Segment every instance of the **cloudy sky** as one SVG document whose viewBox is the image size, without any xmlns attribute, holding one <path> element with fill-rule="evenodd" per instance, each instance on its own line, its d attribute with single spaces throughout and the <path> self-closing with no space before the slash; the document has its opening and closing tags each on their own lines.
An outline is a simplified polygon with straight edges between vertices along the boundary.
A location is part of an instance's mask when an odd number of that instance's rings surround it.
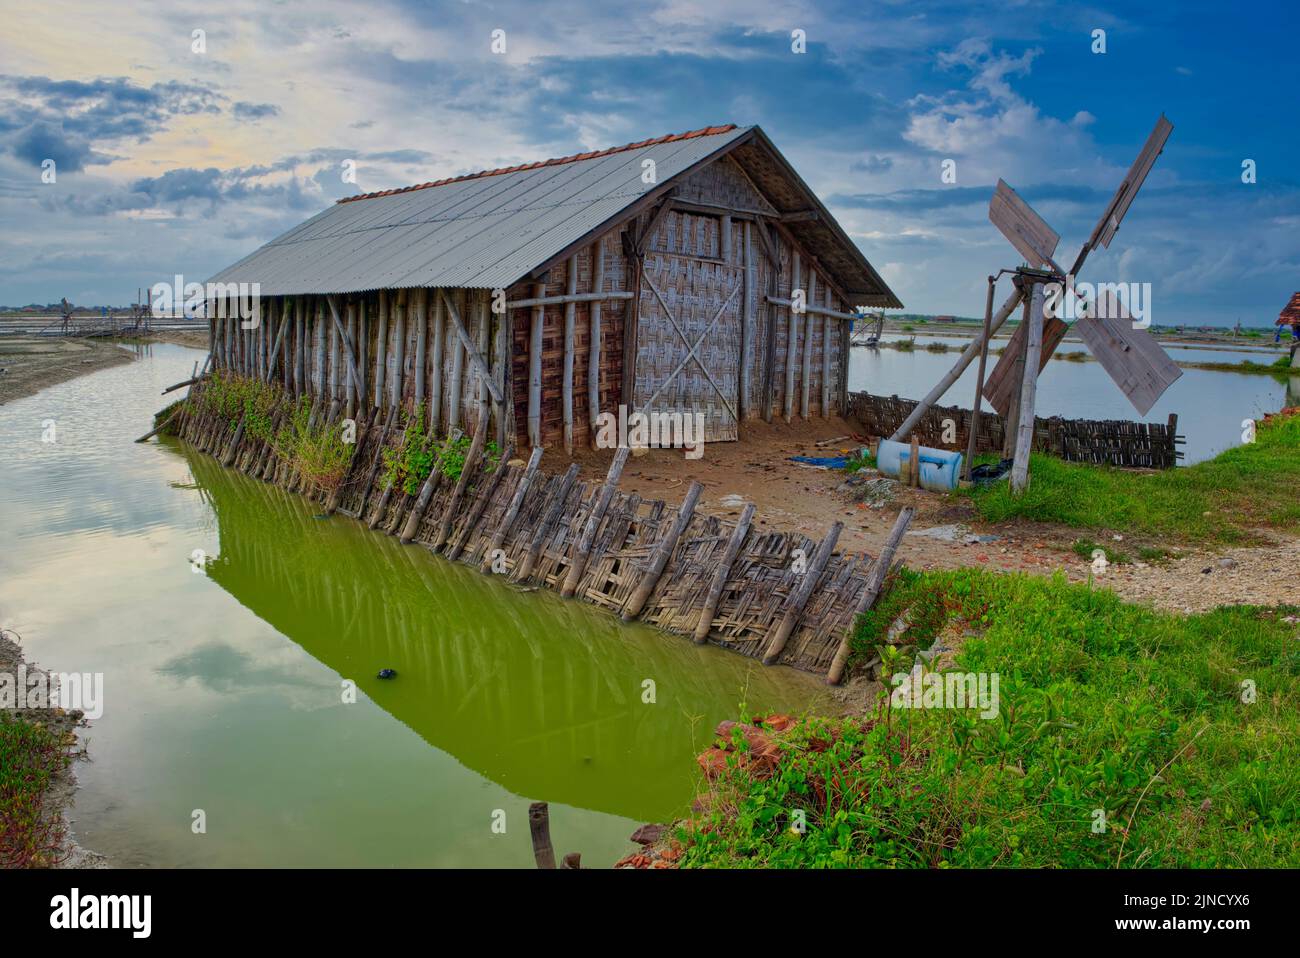
<svg viewBox="0 0 1300 958">
<path fill-rule="evenodd" d="M 79 304 L 125 304 L 143 287 L 179 274 L 200 281 L 343 196 L 597 148 L 727 122 L 762 125 L 912 311 L 972 315 L 982 312 L 984 276 L 1018 259 L 987 219 L 988 196 L 1001 175 L 1063 235 L 1058 259 L 1071 260 L 1162 110 L 1176 125 L 1167 149 L 1110 249 L 1090 260 L 1084 280 L 1152 283 L 1155 323 L 1269 324 L 1300 283 L 1300 97 L 1293 46 L 1300 18 L 1291 0 L 1241 4 L 1023 2 L 694 0 L 475 2 L 235 0 L 155 3 L 46 0 L 6 10 L 0 59 L 0 305 L 68 299 Z M 1243 184 L 1242 161 L 1254 160 L 1257 182 Z M 795 29 L 807 35 L 806 53 L 791 50 Z M 941 178 L 945 159 L 955 161 L 956 183 Z M 342 181 L 346 160 L 355 160 L 356 184 Z M 493 31 L 504 31 L 505 53 L 493 53 Z M 55 182 L 42 182 L 46 160 L 54 160 Z"/>
</svg>

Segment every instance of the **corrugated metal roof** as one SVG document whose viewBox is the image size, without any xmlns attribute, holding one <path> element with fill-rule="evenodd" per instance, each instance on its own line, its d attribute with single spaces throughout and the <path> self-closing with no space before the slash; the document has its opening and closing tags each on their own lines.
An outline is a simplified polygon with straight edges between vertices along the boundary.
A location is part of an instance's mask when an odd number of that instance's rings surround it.
<svg viewBox="0 0 1300 958">
<path fill-rule="evenodd" d="M 651 191 L 746 134 L 749 128 L 713 128 L 627 147 L 354 198 L 338 203 L 294 228 L 213 277 L 211 283 L 258 282 L 263 296 L 361 292 L 383 288 L 438 287 L 506 288 Z M 642 162 L 648 158 L 655 161 L 656 184 L 642 183 Z"/>
</svg>

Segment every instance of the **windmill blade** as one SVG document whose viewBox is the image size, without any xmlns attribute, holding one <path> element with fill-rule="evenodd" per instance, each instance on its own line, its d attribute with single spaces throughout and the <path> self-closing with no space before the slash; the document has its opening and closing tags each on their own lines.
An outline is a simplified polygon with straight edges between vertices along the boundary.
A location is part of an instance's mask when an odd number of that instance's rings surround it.
<svg viewBox="0 0 1300 958">
<path fill-rule="evenodd" d="M 1004 180 L 1000 179 L 990 202 L 989 218 L 1033 268 L 1048 268 L 1060 272 L 1053 259 L 1060 237 Z"/>
<path fill-rule="evenodd" d="M 1172 123 L 1162 114 L 1139 154 L 1120 185 L 1096 227 L 1089 245 L 1094 248 L 1098 245 L 1108 248 L 1124 217 L 1163 148 L 1173 128 Z"/>
<path fill-rule="evenodd" d="M 1168 387 L 1182 375 L 1182 371 L 1147 330 L 1133 327 L 1130 315 L 1112 290 L 1104 290 L 1098 295 L 1097 316 L 1079 319 L 1072 327 L 1093 355 L 1141 415 L 1145 416 Z"/>
<path fill-rule="evenodd" d="M 1007 416 L 1013 392 L 1020 388 L 1021 382 L 1013 373 L 1020 357 L 1023 353 L 1027 329 L 1022 322 L 1016 329 L 996 365 L 983 386 L 982 395 L 1000 415 Z M 1046 368 L 1057 348 L 1063 340 L 1069 328 L 1068 324 L 1054 316 L 1045 316 L 1044 321 L 1042 345 L 1038 369 L 1038 375 Z"/>
</svg>

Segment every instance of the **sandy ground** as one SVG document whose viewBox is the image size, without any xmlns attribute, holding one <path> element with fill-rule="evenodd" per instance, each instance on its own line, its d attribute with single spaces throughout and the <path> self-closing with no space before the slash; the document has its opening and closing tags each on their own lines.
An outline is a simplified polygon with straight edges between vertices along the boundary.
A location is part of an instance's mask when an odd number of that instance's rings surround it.
<svg viewBox="0 0 1300 958">
<path fill-rule="evenodd" d="M 67 827 L 69 823 L 68 815 L 76 789 L 75 762 L 86 755 L 83 741 L 80 751 L 68 767 L 55 776 L 46 794 L 46 809 L 50 814 L 59 816 Z M 60 708 L 14 710 L 14 714 L 29 722 L 41 723 L 55 732 L 78 732 L 86 726 L 82 713 L 76 710 L 66 711 Z M 70 828 L 65 827 L 63 843 L 63 856 L 57 868 L 106 868 L 108 863 L 104 857 L 81 847 L 73 837 Z M 15 640 L 15 633 L 0 630 L 0 671 L 16 677 L 19 665 L 24 661 L 22 650 Z M 27 662 L 27 677 L 41 671 L 33 663 Z"/>
<path fill-rule="evenodd" d="M 0 336 L 0 405 L 34 393 L 45 387 L 100 369 L 129 362 L 134 358 L 129 351 L 108 341 L 83 339 L 65 339 L 17 335 Z"/>
<path fill-rule="evenodd" d="M 809 422 L 756 424 L 745 430 L 745 442 L 707 444 L 702 459 L 688 460 L 681 450 L 651 450 L 628 461 L 619 490 L 674 503 L 680 502 L 693 478 L 704 484 L 699 510 L 722 516 L 738 516 L 743 507 L 729 496 L 756 503 L 755 524 L 761 530 L 798 531 L 819 540 L 836 519 L 846 524 L 837 547 L 840 552 L 877 554 L 904 504 L 916 507 L 916 516 L 898 554 L 911 569 L 982 567 L 997 571 L 1049 575 L 1060 569 L 1073 582 L 1092 581 L 1130 600 L 1177 612 L 1198 612 L 1233 603 L 1273 604 L 1287 600 L 1286 575 L 1300 564 L 1300 538 L 1280 538 L 1275 530 L 1259 532 L 1271 545 L 1220 550 L 1182 548 L 1172 544 L 1124 537 L 1124 530 L 1082 531 L 1065 527 L 1023 522 L 996 524 L 981 523 L 967 498 L 908 489 L 886 479 L 878 483 L 879 495 L 867 502 L 855 501 L 862 487 L 846 488 L 843 473 L 787 461 L 790 455 L 832 456 L 861 447 L 866 437 L 853 437 L 858 426 L 842 419 Z M 1171 546 L 1178 558 L 1151 564 L 1134 561 L 1093 576 L 1090 564 L 1070 549 L 1083 534 L 1134 555 L 1140 546 Z M 613 450 L 579 452 L 583 478 L 602 477 L 612 457 Z"/>
</svg>

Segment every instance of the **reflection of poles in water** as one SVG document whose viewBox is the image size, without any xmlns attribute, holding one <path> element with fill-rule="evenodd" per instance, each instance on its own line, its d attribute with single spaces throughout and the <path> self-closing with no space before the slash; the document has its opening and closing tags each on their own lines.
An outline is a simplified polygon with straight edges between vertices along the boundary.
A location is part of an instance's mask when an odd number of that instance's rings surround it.
<svg viewBox="0 0 1300 958">
<path fill-rule="evenodd" d="M 555 856 L 549 830 L 549 808 L 547 802 L 533 802 L 529 808 L 529 824 L 535 861 L 539 869 L 556 869 Z M 560 867 L 564 870 L 576 870 L 581 868 L 579 852 L 566 854 Z"/>
<path fill-rule="evenodd" d="M 1287 381 L 1285 401 L 1284 405 L 1289 407 L 1294 406 L 1300 406 L 1300 375 L 1290 375 Z"/>
</svg>

